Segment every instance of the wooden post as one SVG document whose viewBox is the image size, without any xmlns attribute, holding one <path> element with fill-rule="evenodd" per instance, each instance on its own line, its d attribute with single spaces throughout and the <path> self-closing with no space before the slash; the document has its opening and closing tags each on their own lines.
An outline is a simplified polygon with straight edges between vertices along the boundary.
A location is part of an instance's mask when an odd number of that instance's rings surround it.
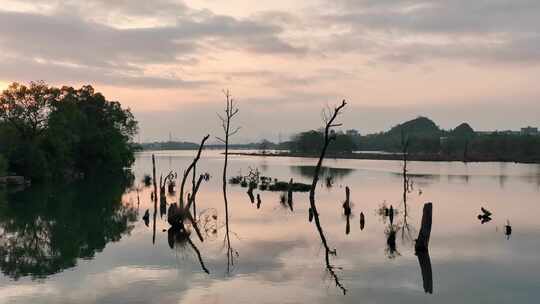
<svg viewBox="0 0 540 304">
<path fill-rule="evenodd" d="M 424 204 L 423 211 L 422 221 L 421 222 L 421 226 L 418 237 L 415 244 L 415 252 L 427 252 L 428 248 L 431 231 L 432 225 L 432 211 L 433 207 L 431 202 Z"/>
<path fill-rule="evenodd" d="M 346 186 L 345 191 L 346 195 L 346 199 L 344 203 L 343 202 L 344 214 L 348 217 L 349 217 L 351 213 L 350 200 L 350 190 L 348 186 Z"/>
<path fill-rule="evenodd" d="M 293 189 L 292 191 L 293 183 L 293 179 L 291 178 L 289 182 L 288 189 L 288 191 L 287 202 L 289 206 L 292 206 L 293 200 Z"/>
<path fill-rule="evenodd" d="M 156 155 L 152 154 L 152 160 L 153 174 L 153 178 L 154 196 L 154 202 L 157 202 L 157 190 L 156 175 L 156 171 L 155 156 Z"/>
</svg>

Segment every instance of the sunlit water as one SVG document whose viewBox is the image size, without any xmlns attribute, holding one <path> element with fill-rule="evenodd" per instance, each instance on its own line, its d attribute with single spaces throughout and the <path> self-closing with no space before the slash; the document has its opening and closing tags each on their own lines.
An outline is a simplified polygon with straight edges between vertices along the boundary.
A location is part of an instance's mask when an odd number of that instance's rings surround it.
<svg viewBox="0 0 540 304">
<path fill-rule="evenodd" d="M 347 160 L 326 160 L 324 164 L 334 176 L 334 187 L 326 188 L 324 177 L 317 188 L 316 199 L 323 228 L 330 246 L 336 249 L 338 255 L 329 257 L 336 273 L 347 292 L 345 296 L 326 270 L 324 253 L 316 226 L 308 221 L 308 193 L 295 193 L 293 211 L 279 202 L 280 192 L 254 191 L 262 196 L 260 209 L 250 202 L 244 187 L 228 185 L 231 243 L 234 253 L 234 264 L 228 273 L 224 241 L 224 207 L 221 185 L 223 158 L 218 151 L 206 151 L 197 168 L 198 172 L 210 172 L 211 180 L 202 183 L 197 199 L 197 214 L 205 239 L 202 244 L 193 232 L 191 238 L 199 250 L 210 275 L 204 272 L 192 247 L 185 242 L 169 248 L 166 215 L 161 218 L 157 209 L 155 238 L 153 242 L 153 223 L 154 205 L 150 199 L 151 187 L 141 188 L 138 205 L 136 190 L 124 194 L 107 182 L 58 190 L 31 190 L 4 194 L 0 201 L 0 244 L 1 248 L 0 303 L 360 303 L 539 303 L 536 294 L 540 289 L 540 165 L 490 163 L 478 164 L 411 162 L 409 168 L 414 188 L 407 194 L 408 218 L 404 218 L 402 163 L 393 161 Z M 273 178 L 310 183 L 314 159 L 230 156 L 229 176 L 248 173 L 250 166 Z M 426 293 L 418 257 L 414 254 L 414 240 L 417 236 L 424 202 L 433 202 L 433 226 L 429 251 L 432 269 L 433 293 Z M 155 151 L 158 175 L 176 171 L 180 175 L 192 159 L 194 151 Z M 144 174 L 151 174 L 151 152 L 139 153 L 133 168 L 139 187 Z M 345 198 L 345 186 L 350 186 L 353 205 L 348 236 L 342 205 Z M 388 218 L 378 214 L 383 203 L 398 209 L 391 229 Z M 476 218 L 482 206 L 493 212 L 492 221 L 483 224 Z M 389 250 L 387 241 L 389 229 L 396 230 L 396 251 Z M 359 213 L 365 213 L 365 228 L 360 230 Z M 513 228 L 509 238 L 504 234 L 507 220 Z M 141 218 L 148 208 L 150 216 L 148 227 Z M 404 219 L 410 225 L 405 230 Z M 167 202 L 178 200 L 171 196 Z"/>
</svg>

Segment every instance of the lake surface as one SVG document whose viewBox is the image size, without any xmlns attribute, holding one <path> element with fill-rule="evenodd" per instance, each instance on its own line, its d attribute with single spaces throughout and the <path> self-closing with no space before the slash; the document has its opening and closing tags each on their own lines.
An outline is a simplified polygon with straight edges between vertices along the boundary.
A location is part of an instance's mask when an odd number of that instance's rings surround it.
<svg viewBox="0 0 540 304">
<path fill-rule="evenodd" d="M 332 175 L 335 183 L 329 188 L 322 177 L 315 194 L 322 227 L 329 245 L 338 254 L 329 257 L 341 285 L 348 291 L 344 294 L 326 268 L 324 250 L 315 224 L 308 221 L 308 193 L 294 193 L 293 207 L 280 203 L 280 192 L 257 191 L 261 197 L 260 208 L 251 203 L 244 187 L 228 185 L 230 237 L 234 263 L 227 272 L 227 249 L 224 242 L 225 220 L 221 180 L 223 157 L 218 151 L 205 151 L 196 170 L 211 174 L 210 180 L 202 183 L 196 202 L 198 222 L 204 237 L 202 244 L 193 232 L 190 240 L 200 253 L 208 274 L 204 271 L 194 248 L 186 241 L 175 241 L 170 248 L 167 219 L 157 209 L 154 234 L 154 205 L 150 198 L 151 188 L 142 185 L 143 174 L 151 174 L 151 151 L 138 154 L 133 169 L 136 186 L 140 187 L 138 204 L 137 191 L 125 189 L 125 181 L 106 178 L 67 186 L 35 186 L 24 191 L 3 191 L 0 198 L 0 303 L 368 303 L 538 303 L 537 294 L 540 290 L 540 165 L 493 163 L 480 164 L 413 162 L 408 164 L 412 187 L 407 195 L 407 213 L 404 209 L 402 163 L 395 161 L 345 160 L 325 159 L 325 175 Z M 315 159 L 230 156 L 229 176 L 248 173 L 250 168 L 258 168 L 263 175 L 285 181 L 311 182 Z M 158 175 L 174 170 L 180 175 L 191 161 L 195 151 L 155 151 Z M 422 209 L 425 202 L 433 202 L 433 224 L 428 256 L 415 256 L 414 246 L 422 216 Z M 345 199 L 345 185 L 351 188 L 352 214 L 350 221 L 350 233 L 346 234 L 347 219 L 343 214 L 342 204 Z M 492 212 L 492 220 L 483 224 L 477 217 L 482 206 Z M 382 207 L 391 205 L 396 210 L 392 226 Z M 360 230 L 360 211 L 365 215 L 365 228 Z M 148 208 L 150 217 L 148 227 L 142 218 Z M 507 220 L 512 227 L 512 235 L 505 235 Z M 169 196 L 167 202 L 177 201 L 177 196 Z"/>
</svg>

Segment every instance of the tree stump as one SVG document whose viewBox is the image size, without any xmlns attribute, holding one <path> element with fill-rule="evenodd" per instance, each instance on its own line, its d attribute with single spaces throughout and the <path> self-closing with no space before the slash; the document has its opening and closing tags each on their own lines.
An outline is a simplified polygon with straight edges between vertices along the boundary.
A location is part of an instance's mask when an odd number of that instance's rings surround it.
<svg viewBox="0 0 540 304">
<path fill-rule="evenodd" d="M 427 252 L 428 248 L 431 231 L 432 225 L 432 211 L 433 207 L 431 202 L 424 204 L 423 211 L 422 221 L 421 222 L 421 226 L 418 237 L 415 244 L 415 252 Z"/>
</svg>

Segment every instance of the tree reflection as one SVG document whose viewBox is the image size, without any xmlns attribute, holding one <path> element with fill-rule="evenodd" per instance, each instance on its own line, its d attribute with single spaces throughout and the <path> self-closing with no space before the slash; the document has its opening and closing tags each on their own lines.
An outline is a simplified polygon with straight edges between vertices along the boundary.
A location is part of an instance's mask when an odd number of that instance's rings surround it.
<svg viewBox="0 0 540 304">
<path fill-rule="evenodd" d="M 207 267 L 206 267 L 200 251 L 191 239 L 191 233 L 189 229 L 184 229 L 178 226 L 173 226 L 175 227 L 171 227 L 167 230 L 168 236 L 168 244 L 171 249 L 178 248 L 182 248 L 187 245 L 191 247 L 195 253 L 200 264 L 202 269 L 208 274 L 210 273 Z"/>
<path fill-rule="evenodd" d="M 21 277 L 30 276 L 34 279 L 44 278 L 50 275 L 75 266 L 78 258 L 91 258 L 105 247 L 107 243 L 119 241 L 123 235 L 130 232 L 137 217 L 137 210 L 129 205 L 124 205 L 121 200 L 129 181 L 124 177 L 104 177 L 93 180 L 88 180 L 68 185 L 41 185 L 8 196 L 6 201 L 0 203 L 0 237 L 3 241 L 0 251 L 0 268 L 3 274 L 16 280 Z"/>
<path fill-rule="evenodd" d="M 433 285 L 432 268 L 430 258 L 429 251 L 422 251 L 416 253 L 419 263 L 421 271 L 421 273 L 423 281 L 423 287 L 425 292 L 428 293 L 432 294 L 433 292 Z"/>
<path fill-rule="evenodd" d="M 325 180 L 329 177 L 332 181 L 335 179 L 342 179 L 347 176 L 351 174 L 354 170 L 349 168 L 337 168 L 321 166 L 320 171 L 320 177 Z M 290 166 L 292 172 L 300 175 L 307 178 L 312 178 L 315 173 L 316 166 Z"/>
<path fill-rule="evenodd" d="M 321 173 L 322 164 L 328 147 L 330 143 L 334 138 L 332 128 L 342 124 L 335 124 L 334 122 L 341 110 L 346 104 L 345 100 L 343 100 L 341 105 L 336 107 L 333 111 L 329 109 L 328 112 L 323 112 L 323 116 L 326 124 L 324 135 L 324 142 L 319 159 L 312 175 L 313 179 L 309 197 L 310 204 L 309 215 L 310 223 L 314 218 L 315 222 L 315 225 L 319 234 L 322 244 L 325 250 L 325 261 L 327 270 L 334 280 L 337 287 L 338 287 L 342 290 L 343 294 L 346 294 L 347 290 L 341 283 L 340 279 L 335 272 L 335 267 L 330 262 L 330 255 L 337 256 L 336 249 L 330 249 L 324 232 L 320 220 L 315 199 L 315 192 Z"/>
</svg>

